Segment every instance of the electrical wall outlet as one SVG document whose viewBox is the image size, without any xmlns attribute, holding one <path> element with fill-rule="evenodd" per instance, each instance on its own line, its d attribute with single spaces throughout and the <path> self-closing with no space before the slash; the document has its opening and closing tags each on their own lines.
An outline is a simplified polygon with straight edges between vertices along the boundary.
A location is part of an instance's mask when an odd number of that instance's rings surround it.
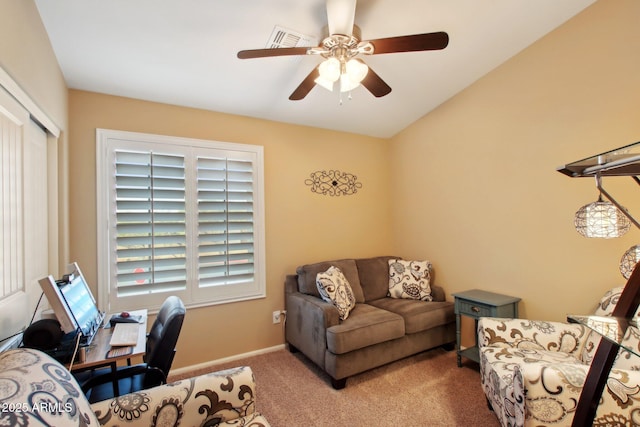
<svg viewBox="0 0 640 427">
<path fill-rule="evenodd" d="M 277 324 L 280 323 L 281 319 L 281 311 L 277 310 L 279 311 L 274 311 L 272 314 L 272 320 L 273 324 Z"/>
</svg>

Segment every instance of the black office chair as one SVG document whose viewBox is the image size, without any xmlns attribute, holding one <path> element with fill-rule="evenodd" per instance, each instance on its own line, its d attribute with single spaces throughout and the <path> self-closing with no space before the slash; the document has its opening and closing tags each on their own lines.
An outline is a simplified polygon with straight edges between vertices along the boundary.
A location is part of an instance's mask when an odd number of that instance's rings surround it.
<svg viewBox="0 0 640 427">
<path fill-rule="evenodd" d="M 89 378 L 77 377 L 86 396 L 88 400 L 92 403 L 125 394 L 157 386 L 165 383 L 175 354 L 175 348 L 183 322 L 185 314 L 185 308 L 181 299 L 176 296 L 170 296 L 164 301 L 147 337 L 146 346 L 146 352 L 143 358 L 144 363 L 138 365 L 118 367 L 114 373 L 111 368 L 103 368 L 92 371 Z"/>
</svg>

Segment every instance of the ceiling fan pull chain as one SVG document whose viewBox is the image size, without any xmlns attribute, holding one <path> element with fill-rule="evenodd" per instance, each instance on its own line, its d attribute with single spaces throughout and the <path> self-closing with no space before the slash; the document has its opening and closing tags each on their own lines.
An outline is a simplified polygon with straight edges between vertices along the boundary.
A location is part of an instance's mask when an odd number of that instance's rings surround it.
<svg viewBox="0 0 640 427">
<path fill-rule="evenodd" d="M 342 106 L 343 104 L 343 92 L 339 92 L 339 105 Z M 347 100 L 350 101 L 353 99 L 352 96 L 352 92 L 350 91 L 348 91 Z"/>
</svg>

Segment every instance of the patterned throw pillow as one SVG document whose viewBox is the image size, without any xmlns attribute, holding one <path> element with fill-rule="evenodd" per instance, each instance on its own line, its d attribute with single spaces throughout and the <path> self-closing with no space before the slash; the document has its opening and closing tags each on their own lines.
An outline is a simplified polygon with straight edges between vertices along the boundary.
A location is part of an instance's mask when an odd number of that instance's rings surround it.
<svg viewBox="0 0 640 427">
<path fill-rule="evenodd" d="M 338 309 L 340 320 L 346 320 L 350 312 L 355 306 L 355 298 L 350 285 L 341 270 L 337 267 L 331 266 L 327 271 L 318 273 L 316 277 L 316 285 L 321 297 L 325 301 L 333 304 Z"/>
<path fill-rule="evenodd" d="M 428 261 L 409 261 L 392 259 L 388 261 L 389 265 L 389 291 L 388 295 L 392 298 L 399 298 L 432 301 L 430 282 L 432 264 Z"/>
</svg>

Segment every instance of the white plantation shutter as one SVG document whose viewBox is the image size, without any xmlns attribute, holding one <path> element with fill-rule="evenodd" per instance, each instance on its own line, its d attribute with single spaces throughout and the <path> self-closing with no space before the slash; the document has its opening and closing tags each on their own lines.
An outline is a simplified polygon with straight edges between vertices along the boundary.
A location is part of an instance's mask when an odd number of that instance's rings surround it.
<svg viewBox="0 0 640 427">
<path fill-rule="evenodd" d="M 180 296 L 186 304 L 192 306 L 264 297 L 264 247 L 262 165 L 262 147 L 104 130 L 98 130 L 98 192 L 99 196 L 98 221 L 108 223 L 99 233 L 99 291 L 110 304 L 103 309 L 116 310 L 157 307 L 170 294 Z"/>
<path fill-rule="evenodd" d="M 162 154 L 151 151 L 145 152 L 136 152 L 115 150 L 115 184 L 117 281 L 116 287 L 118 296 L 127 296 L 151 293 L 184 290 L 186 286 L 186 206 L 185 171 L 184 156 Z"/>
<path fill-rule="evenodd" d="M 235 161 L 223 158 L 214 158 L 200 157 L 197 162 L 198 172 L 198 241 L 199 283 L 201 287 L 250 282 L 254 279 L 253 176 L 252 166 L 250 161 Z"/>
</svg>

